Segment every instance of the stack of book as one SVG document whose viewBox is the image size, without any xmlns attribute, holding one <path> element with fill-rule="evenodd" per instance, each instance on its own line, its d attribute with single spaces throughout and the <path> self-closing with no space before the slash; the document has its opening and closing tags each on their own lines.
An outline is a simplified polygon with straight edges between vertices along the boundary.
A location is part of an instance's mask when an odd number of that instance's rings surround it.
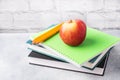
<svg viewBox="0 0 120 80">
<path fill-rule="evenodd" d="M 110 51 L 115 45 L 117 43 L 120 41 L 120 38 L 110 35 L 95 29 L 88 27 L 87 28 L 87 33 L 85 41 L 80 45 L 78 46 L 70 46 L 65 44 L 61 39 L 59 35 L 59 31 L 54 30 L 56 27 L 60 27 L 60 25 L 52 25 L 52 26 L 45 30 L 30 36 L 30 39 L 27 41 L 28 47 L 31 51 L 29 55 L 28 54 L 29 63 L 32 64 L 37 65 L 54 68 L 66 70 L 78 72 L 93 74 L 99 75 L 103 75 L 105 71 L 106 66 L 108 59 L 108 57 L 110 53 Z M 45 40 L 37 44 L 33 44 L 33 40 L 37 38 L 42 38 Z M 51 34 L 55 31 L 57 33 Z M 52 36 L 50 35 L 52 34 Z"/>
</svg>

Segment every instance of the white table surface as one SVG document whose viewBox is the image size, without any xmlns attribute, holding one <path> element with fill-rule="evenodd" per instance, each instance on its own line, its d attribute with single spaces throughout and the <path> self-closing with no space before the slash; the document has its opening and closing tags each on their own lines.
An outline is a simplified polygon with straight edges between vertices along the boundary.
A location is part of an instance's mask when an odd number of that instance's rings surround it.
<svg viewBox="0 0 120 80">
<path fill-rule="evenodd" d="M 120 43 L 115 46 L 112 50 L 108 60 L 108 62 L 104 76 L 99 76 L 88 74 L 81 73 L 69 71 L 57 69 L 44 67 L 31 65 L 29 63 L 27 57 L 30 51 L 30 50 L 27 49 L 27 46 L 26 41 L 28 40 L 31 33 L 0 33 L 0 67 L 0 80 L 120 80 Z M 104 31 L 106 32 L 116 36 L 119 36 L 120 38 L 120 30 L 110 30 L 108 31 Z"/>
</svg>

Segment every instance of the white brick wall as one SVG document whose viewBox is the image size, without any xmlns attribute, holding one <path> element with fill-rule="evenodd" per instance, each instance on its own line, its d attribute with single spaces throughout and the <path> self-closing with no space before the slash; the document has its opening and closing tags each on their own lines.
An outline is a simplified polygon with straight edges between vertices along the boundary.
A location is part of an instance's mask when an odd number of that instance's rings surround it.
<svg viewBox="0 0 120 80">
<path fill-rule="evenodd" d="M 0 13 L 0 28 L 10 28 L 14 25 L 12 25 L 13 23 L 13 15 L 9 13 Z"/>
<path fill-rule="evenodd" d="M 1 12 L 4 11 L 2 12 L 7 11 L 13 12 L 18 11 L 28 11 L 28 1 L 26 0 L 0 0 L 0 10 Z"/>
<path fill-rule="evenodd" d="M 57 5 L 57 9 L 61 11 L 82 11 L 80 12 L 89 11 L 93 11 L 97 10 L 102 9 L 103 5 L 103 0 L 55 0 Z"/>
<path fill-rule="evenodd" d="M 85 23 L 86 21 L 86 15 L 85 17 L 84 13 L 73 11 L 66 11 L 68 12 L 63 12 L 59 13 L 61 14 L 62 21 L 64 21 L 72 19 L 80 19 L 84 21 Z"/>
<path fill-rule="evenodd" d="M 30 6 L 31 10 L 39 11 L 52 10 L 54 8 L 54 4 L 52 0 L 30 0 Z"/>
<path fill-rule="evenodd" d="M 94 28 L 103 29 L 115 29 L 120 30 L 120 0 L 0 0 L 0 32 L 37 32 L 46 28 L 50 25 L 56 23 L 54 24 L 70 19 L 81 19 L 86 22 L 87 25 Z"/>
<path fill-rule="evenodd" d="M 39 13 L 15 13 L 14 16 L 14 25 L 13 23 L 14 27 L 19 28 L 25 28 L 26 29 L 39 27 L 41 23 L 42 24 L 41 20 L 42 21 L 40 18 L 41 18 L 41 14 Z M 38 27 L 38 25 L 39 25 L 39 26 Z"/>
<path fill-rule="evenodd" d="M 35 32 L 35 29 L 42 30 L 45 28 L 46 28 L 52 24 L 59 23 L 60 21 L 60 17 L 57 13 L 53 12 L 52 13 L 50 12 L 29 12 L 31 13 L 27 12 L 29 13 L 18 13 L 14 14 L 14 28 L 18 28 L 16 29 L 21 28 L 26 29 L 30 31 L 34 30 Z"/>
<path fill-rule="evenodd" d="M 105 9 L 116 10 L 120 10 L 120 0 L 105 0 Z"/>
<path fill-rule="evenodd" d="M 120 28 L 120 13 L 118 12 L 105 12 L 103 15 L 105 19 L 105 28 L 112 28 L 110 29 L 115 28 Z"/>
<path fill-rule="evenodd" d="M 87 24 L 88 26 L 101 29 L 105 27 L 104 23 L 105 25 L 105 22 L 104 17 L 103 17 L 101 12 L 90 12 L 92 13 L 87 13 L 86 17 L 87 15 Z"/>
</svg>

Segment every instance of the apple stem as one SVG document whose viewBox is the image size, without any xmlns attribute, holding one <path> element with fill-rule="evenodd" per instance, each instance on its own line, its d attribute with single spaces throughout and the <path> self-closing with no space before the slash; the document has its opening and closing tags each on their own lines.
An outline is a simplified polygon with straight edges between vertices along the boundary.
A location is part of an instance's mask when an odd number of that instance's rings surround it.
<svg viewBox="0 0 120 80">
<path fill-rule="evenodd" d="M 72 23 L 72 20 L 69 20 L 68 23 Z"/>
</svg>

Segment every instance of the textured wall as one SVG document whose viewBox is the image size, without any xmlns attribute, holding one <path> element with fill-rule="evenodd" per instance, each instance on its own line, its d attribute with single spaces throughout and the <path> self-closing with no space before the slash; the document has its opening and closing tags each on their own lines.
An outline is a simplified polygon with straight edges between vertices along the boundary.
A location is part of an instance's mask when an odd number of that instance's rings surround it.
<svg viewBox="0 0 120 80">
<path fill-rule="evenodd" d="M 100 29 L 115 29 L 120 30 L 120 0 L 0 0 L 0 32 L 37 32 L 44 29 L 50 25 L 55 23 L 59 23 L 66 20 L 70 19 L 74 19 L 78 18 L 84 20 L 88 26 Z"/>
</svg>

